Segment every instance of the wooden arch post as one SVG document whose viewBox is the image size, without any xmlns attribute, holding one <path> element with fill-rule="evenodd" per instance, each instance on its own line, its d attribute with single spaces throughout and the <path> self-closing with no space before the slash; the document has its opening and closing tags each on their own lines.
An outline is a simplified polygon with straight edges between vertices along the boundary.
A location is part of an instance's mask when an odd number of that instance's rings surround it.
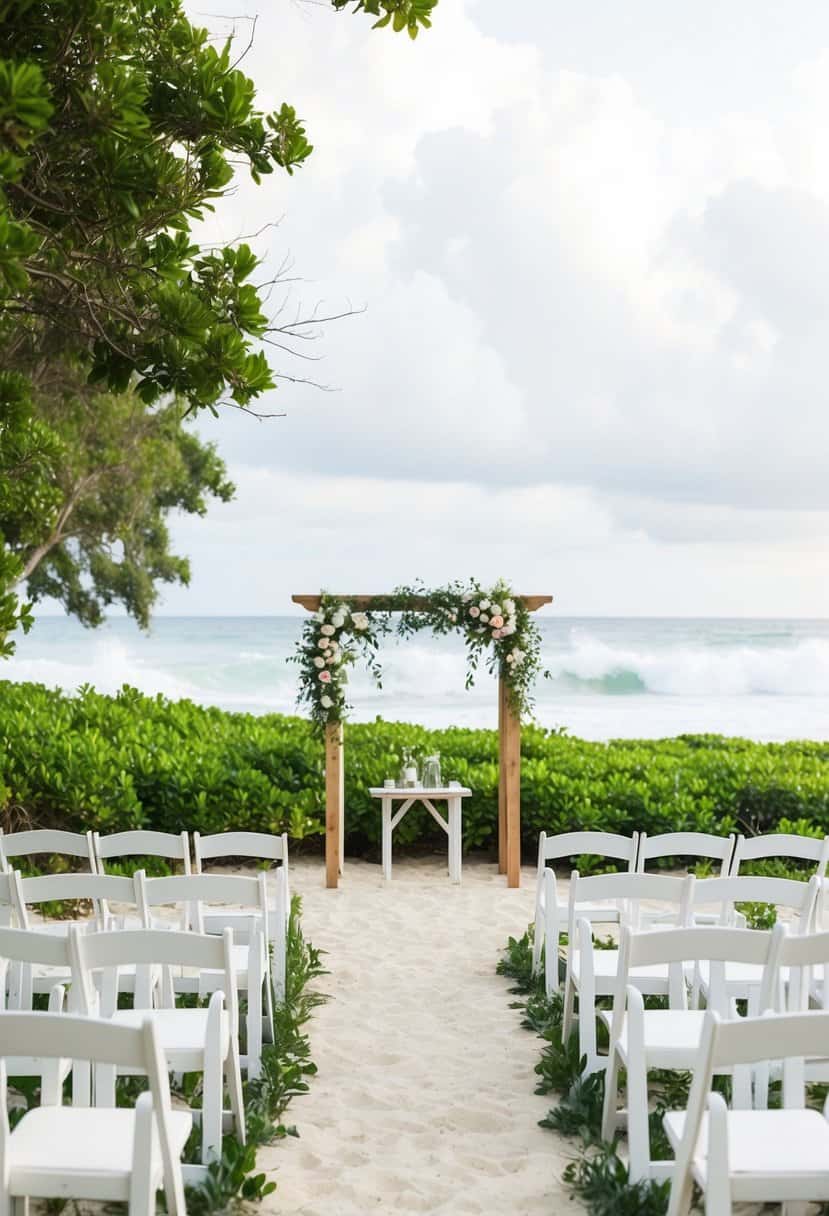
<svg viewBox="0 0 829 1216">
<path fill-rule="evenodd" d="M 509 699 L 507 681 L 500 676 L 498 695 L 499 777 L 498 849 L 499 872 L 506 874 L 508 887 L 520 887 L 521 836 L 520 809 L 520 768 L 521 734 L 520 719 Z M 326 887 L 336 889 L 343 864 L 344 842 L 344 752 L 342 723 L 326 725 L 325 738 L 326 841 Z M 343 595 L 331 597 L 361 611 L 370 611 L 376 603 L 382 604 L 384 597 L 367 595 Z M 322 598 L 318 595 L 293 595 L 291 600 L 312 613 L 319 610 Z M 515 596 L 531 612 L 553 601 L 551 596 Z M 428 600 L 413 597 L 409 606 L 415 610 L 428 608 Z"/>
</svg>

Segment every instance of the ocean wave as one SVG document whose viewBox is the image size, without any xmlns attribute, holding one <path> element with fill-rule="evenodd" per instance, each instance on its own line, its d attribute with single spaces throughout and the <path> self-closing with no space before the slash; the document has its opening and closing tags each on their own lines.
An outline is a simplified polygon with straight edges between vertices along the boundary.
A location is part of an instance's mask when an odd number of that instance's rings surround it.
<svg viewBox="0 0 829 1216">
<path fill-rule="evenodd" d="M 808 639 L 789 646 L 736 645 L 713 647 L 687 644 L 648 648 L 613 645 L 585 632 L 572 637 L 570 648 L 543 655 L 545 664 L 560 692 L 608 695 L 741 696 L 774 695 L 829 696 L 829 642 L 819 639 Z"/>
</svg>

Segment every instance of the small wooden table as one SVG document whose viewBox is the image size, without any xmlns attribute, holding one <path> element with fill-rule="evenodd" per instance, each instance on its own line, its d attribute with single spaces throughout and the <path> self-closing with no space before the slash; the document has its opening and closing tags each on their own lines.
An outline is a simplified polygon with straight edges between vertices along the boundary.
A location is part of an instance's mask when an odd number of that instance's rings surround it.
<svg viewBox="0 0 829 1216">
<path fill-rule="evenodd" d="M 392 876 L 392 833 L 414 804 L 419 802 L 423 804 L 448 837 L 448 867 L 451 880 L 456 883 L 461 883 L 462 829 L 462 799 L 471 795 L 471 789 L 457 785 L 451 785 L 433 789 L 425 788 L 407 788 L 371 787 L 368 793 L 381 800 L 382 822 L 382 862 L 384 878 L 390 880 Z M 434 807 L 434 800 L 447 801 L 447 819 Z M 393 814 L 394 801 L 403 803 Z"/>
</svg>

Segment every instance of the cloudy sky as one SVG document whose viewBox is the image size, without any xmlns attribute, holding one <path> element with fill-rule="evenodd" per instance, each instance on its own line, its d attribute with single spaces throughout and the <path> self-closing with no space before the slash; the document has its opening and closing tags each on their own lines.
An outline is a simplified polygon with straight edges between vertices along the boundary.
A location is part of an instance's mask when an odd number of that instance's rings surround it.
<svg viewBox="0 0 829 1216">
<path fill-rule="evenodd" d="M 418 577 L 432 586 L 454 577 L 508 578 L 519 591 L 552 593 L 565 615 L 829 615 L 829 499 L 826 365 L 829 352 L 829 9 L 822 0 L 797 5 L 797 19 L 775 0 L 700 0 L 692 6 L 653 1 L 441 0 L 433 29 L 415 43 L 301 0 L 273 0 L 261 9 L 246 66 L 267 109 L 289 100 L 304 117 L 316 152 L 296 176 L 240 183 L 211 226 L 211 234 L 226 240 L 279 220 L 257 242 L 269 275 L 288 258 L 298 279 L 283 315 L 365 310 L 332 324 L 305 351 L 316 363 L 279 358 L 281 371 L 320 380 L 335 392 L 285 383 L 258 406 L 287 416 L 259 422 L 232 412 L 200 425 L 223 451 L 239 488 L 237 502 L 175 525 L 177 543 L 193 557 L 193 585 L 166 595 L 165 612 L 279 614 L 296 590 L 379 591 Z M 228 23 L 193 5 L 194 18 L 222 30 Z M 251 14 L 250 5 L 224 0 L 216 12 Z"/>
</svg>

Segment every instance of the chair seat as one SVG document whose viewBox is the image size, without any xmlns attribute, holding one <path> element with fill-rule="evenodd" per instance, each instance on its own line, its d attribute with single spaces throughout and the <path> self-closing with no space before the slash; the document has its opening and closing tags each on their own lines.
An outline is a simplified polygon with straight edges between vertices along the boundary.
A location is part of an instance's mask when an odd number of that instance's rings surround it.
<svg viewBox="0 0 829 1216">
<path fill-rule="evenodd" d="M 643 1017 L 644 1044 L 649 1068 L 682 1068 L 692 1066 L 699 1049 L 705 1015 L 705 1011 L 680 1010 L 645 1010 Z M 618 1050 L 623 1059 L 627 1062 L 628 1050 L 628 1018 L 626 1014 L 618 1042 Z M 600 1011 L 599 1015 L 609 1028 L 612 1021 L 612 1011 Z"/>
<path fill-rule="evenodd" d="M 608 995 L 614 992 L 619 962 L 619 951 L 615 949 L 594 949 L 593 953 L 594 971 L 597 993 Z M 647 994 L 667 992 L 669 977 L 669 968 L 667 964 L 654 964 L 646 966 L 632 968 L 629 973 L 629 982 Z M 577 950 L 572 957 L 571 968 L 574 981 L 578 988 L 580 977 L 580 954 Z"/>
<path fill-rule="evenodd" d="M 113 1015 L 112 1021 L 124 1025 L 140 1027 L 149 1016 L 155 1024 L 158 1032 L 161 1047 L 171 1064 L 182 1070 L 201 1071 L 207 1039 L 208 1009 L 166 1009 L 140 1010 L 120 1010 Z M 221 1059 L 227 1058 L 229 1044 L 229 1023 L 226 1011 L 222 1011 L 221 1022 Z"/>
<path fill-rule="evenodd" d="M 134 1110 L 47 1106 L 36 1108 L 26 1113 L 11 1135 L 9 1143 L 10 1194 L 44 1197 L 128 1199 L 136 1116 Z M 173 1110 L 169 1117 L 173 1153 L 180 1156 L 191 1129 L 192 1117 L 188 1111 Z M 162 1180 L 162 1159 L 156 1132 L 153 1137 L 152 1173 L 159 1187 Z"/>
<path fill-rule="evenodd" d="M 727 1115 L 729 1162 L 733 1198 L 738 1202 L 767 1201 L 804 1198 L 819 1200 L 829 1198 L 829 1125 L 819 1112 L 812 1110 L 729 1110 Z M 706 1180 L 708 1121 L 707 1114 L 703 1120 L 692 1169 L 696 1183 L 704 1188 Z M 681 1140 L 686 1112 L 668 1112 L 663 1121 L 666 1132 L 675 1152 Z"/>
</svg>

